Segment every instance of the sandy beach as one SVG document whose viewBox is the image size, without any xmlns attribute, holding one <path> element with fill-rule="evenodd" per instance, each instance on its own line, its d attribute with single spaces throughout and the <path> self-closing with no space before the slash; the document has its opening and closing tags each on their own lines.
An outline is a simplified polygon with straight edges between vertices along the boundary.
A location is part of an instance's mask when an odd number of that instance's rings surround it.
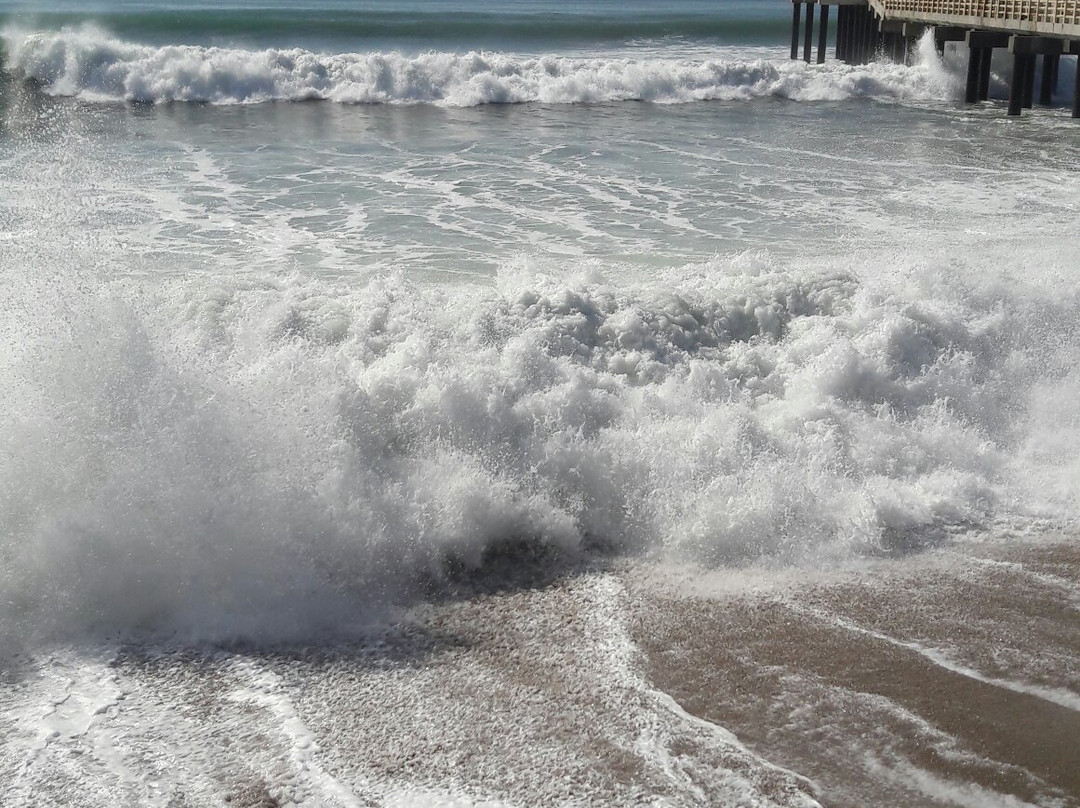
<svg viewBox="0 0 1080 808">
<path fill-rule="evenodd" d="M 697 594 L 660 594 L 652 585 L 637 587 L 635 636 L 648 656 L 653 684 L 670 693 L 691 713 L 731 729 L 757 753 L 814 779 L 823 805 L 937 805 L 1076 804 L 1080 796 L 1080 614 L 1077 609 L 1078 553 L 1071 537 L 1012 543 L 967 541 L 921 556 L 886 562 L 846 576 L 807 576 L 778 585 L 773 580 L 747 593 L 745 582 L 712 575 L 692 582 Z"/>
<path fill-rule="evenodd" d="M 1076 738 L 1080 737 L 1078 554 L 1071 535 L 991 541 L 965 539 L 909 558 L 885 559 L 840 572 L 706 571 L 627 560 L 582 569 L 546 562 L 528 568 L 500 558 L 480 574 L 444 587 L 395 623 L 348 644 L 292 649 L 167 649 L 135 645 L 38 657 L 10 670 L 4 693 L 3 787 L 15 805 L 99 805 L 104 788 L 127 800 L 109 804 L 230 805 L 664 805 L 991 806 L 1080 804 Z"/>
</svg>

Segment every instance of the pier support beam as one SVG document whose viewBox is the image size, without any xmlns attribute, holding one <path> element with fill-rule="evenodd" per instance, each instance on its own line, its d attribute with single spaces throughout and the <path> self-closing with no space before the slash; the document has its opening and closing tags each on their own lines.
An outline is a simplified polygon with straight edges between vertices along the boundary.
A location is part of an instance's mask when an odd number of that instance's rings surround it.
<svg viewBox="0 0 1080 808">
<path fill-rule="evenodd" d="M 1028 54 L 1025 59 L 1025 73 L 1023 83 L 1023 108 L 1028 109 L 1033 108 L 1034 98 L 1034 89 L 1036 70 L 1036 59 L 1034 55 Z"/>
<path fill-rule="evenodd" d="M 796 1 L 792 3 L 793 9 L 791 48 L 790 58 L 795 61 L 798 57 L 798 46 L 801 11 L 801 2 Z"/>
<path fill-rule="evenodd" d="M 819 30 L 818 45 L 816 63 L 822 65 L 825 61 L 825 54 L 828 34 L 829 20 L 829 6 L 822 3 L 819 21 Z"/>
<path fill-rule="evenodd" d="M 1012 73 L 1010 79 L 1008 107 L 1007 115 L 1012 116 L 1019 116 L 1022 110 L 1023 92 L 1023 85 L 1026 72 L 1026 56 L 1014 53 Z"/>
<path fill-rule="evenodd" d="M 1060 56 L 1057 54 L 1044 54 L 1042 57 L 1042 68 L 1039 97 L 1039 104 L 1045 106 L 1051 106 L 1056 83 L 1056 75 Z"/>
<path fill-rule="evenodd" d="M 862 36 L 865 8 L 861 7 L 851 7 L 850 14 L 848 36 L 848 64 L 856 65 L 862 63 L 863 42 Z"/>
<path fill-rule="evenodd" d="M 1080 55 L 1077 56 L 1077 64 L 1075 72 L 1076 76 L 1075 81 L 1073 101 L 1071 116 L 1074 118 L 1080 118 Z"/>
<path fill-rule="evenodd" d="M 845 60 L 846 31 L 849 14 L 849 6 L 840 5 L 837 10 L 837 18 L 834 52 L 836 60 Z"/>
<path fill-rule="evenodd" d="M 811 60 L 811 50 L 814 19 L 814 2 L 807 2 L 804 37 L 803 60 L 808 64 Z"/>
<path fill-rule="evenodd" d="M 1070 41 L 1064 44 L 1063 52 L 1067 54 L 1076 55 L 1077 58 L 1071 115 L 1074 118 L 1080 118 L 1080 41 Z"/>
<path fill-rule="evenodd" d="M 902 28 L 903 35 L 907 38 L 917 40 L 921 38 L 928 26 L 921 23 L 904 22 Z"/>
<path fill-rule="evenodd" d="M 898 63 L 903 60 L 903 22 L 895 20 L 880 20 L 876 27 L 878 40 L 884 54 L 893 61 Z"/>
<path fill-rule="evenodd" d="M 946 42 L 956 42 L 965 40 L 968 29 L 954 26 L 937 26 L 934 30 L 935 46 L 938 52 L 939 56 L 944 57 L 945 49 Z"/>
<path fill-rule="evenodd" d="M 1022 109 L 1030 109 L 1033 105 L 1033 91 L 1035 68 L 1035 57 L 1029 54 L 1021 53 L 1014 53 L 1013 68 L 1010 82 L 1008 114 L 1014 116 L 1020 115 Z"/>
<path fill-rule="evenodd" d="M 982 71 L 982 61 L 984 57 L 984 50 L 981 48 L 970 48 L 965 88 L 965 103 L 975 103 L 978 99 L 979 78 Z"/>
<path fill-rule="evenodd" d="M 970 52 L 968 78 L 965 98 L 969 103 L 988 99 L 993 49 L 1009 47 L 1009 34 L 973 30 L 966 33 L 965 40 Z"/>
<path fill-rule="evenodd" d="M 866 64 L 873 60 L 876 53 L 878 41 L 874 11 L 868 6 L 865 9 L 865 13 L 863 29 L 863 57 L 861 63 Z"/>
<path fill-rule="evenodd" d="M 980 64 L 980 73 L 978 83 L 978 101 L 985 101 L 989 99 L 989 87 L 991 75 L 991 69 L 993 52 L 993 48 L 987 48 L 983 50 L 983 57 Z"/>
<path fill-rule="evenodd" d="M 1056 38 L 1014 35 L 1009 40 L 1008 50 L 1014 55 L 1013 74 L 1010 81 L 1009 115 L 1019 115 L 1022 108 L 1031 108 L 1034 94 L 1035 64 L 1036 55 L 1059 55 L 1065 51 L 1065 41 Z"/>
<path fill-rule="evenodd" d="M 821 62 L 827 41 L 828 6 L 837 6 L 836 40 L 835 49 L 836 57 L 851 65 L 860 65 L 871 61 L 878 47 L 882 45 L 893 48 L 897 59 L 903 58 L 904 43 L 900 38 L 903 33 L 903 25 L 894 21 L 885 23 L 886 28 L 881 28 L 875 13 L 864 0 L 830 0 L 826 3 L 817 0 L 822 9 L 822 21 L 819 30 L 818 61 Z M 880 31 L 896 31 L 895 39 Z"/>
</svg>

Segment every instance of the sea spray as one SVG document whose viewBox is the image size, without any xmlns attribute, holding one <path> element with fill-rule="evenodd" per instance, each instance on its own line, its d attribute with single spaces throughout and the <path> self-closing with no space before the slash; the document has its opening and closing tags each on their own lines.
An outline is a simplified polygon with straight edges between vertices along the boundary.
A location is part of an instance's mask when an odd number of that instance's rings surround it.
<svg viewBox="0 0 1080 808">
<path fill-rule="evenodd" d="M 409 595 L 418 580 L 440 575 L 446 564 L 479 565 L 488 549 L 521 539 L 575 553 L 585 543 L 712 564 L 771 563 L 819 564 L 924 545 L 946 530 L 991 519 L 1009 482 L 1006 458 L 1025 438 L 1029 385 L 1049 371 L 1037 356 L 1024 359 L 1032 306 L 989 309 L 975 298 L 905 299 L 841 271 L 794 272 L 765 253 L 718 260 L 643 284 L 613 284 L 592 272 L 583 277 L 506 272 L 494 288 L 424 286 L 394 275 L 358 288 L 313 279 L 178 281 L 147 289 L 108 283 L 78 292 L 39 282 L 24 283 L 1 317 L 5 340 L 16 348 L 3 363 L 0 493 L 3 503 L 5 615 L 33 631 L 148 630 L 208 637 L 285 637 L 341 631 Z M 1064 321 L 1076 311 L 1034 300 L 1038 316 Z"/>
</svg>

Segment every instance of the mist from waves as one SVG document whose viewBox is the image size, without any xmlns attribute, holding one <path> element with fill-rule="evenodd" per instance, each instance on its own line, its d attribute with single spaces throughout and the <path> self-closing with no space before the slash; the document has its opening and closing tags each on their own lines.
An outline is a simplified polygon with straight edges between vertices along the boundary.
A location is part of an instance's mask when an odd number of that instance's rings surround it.
<svg viewBox="0 0 1080 808">
<path fill-rule="evenodd" d="M 510 103 L 574 104 L 631 101 L 674 103 L 713 100 L 748 100 L 771 97 L 807 102 L 869 98 L 899 101 L 936 101 L 959 98 L 962 82 L 939 62 L 929 38 L 920 43 L 918 65 L 911 67 L 884 62 L 854 67 L 833 61 L 821 66 L 751 55 L 745 51 L 714 50 L 691 57 L 675 57 L 667 47 L 650 54 L 631 53 L 580 56 L 560 54 L 528 56 L 507 52 L 437 51 L 408 56 L 396 51 L 326 54 L 297 48 L 252 50 L 186 45 L 155 46 L 121 40 L 91 24 L 57 31 L 29 32 L 11 28 L 3 34 L 5 72 L 39 83 L 48 94 L 102 102 L 130 101 L 144 103 L 191 102 L 230 104 L 323 100 L 351 104 L 435 104 L 457 107 Z"/>
<path fill-rule="evenodd" d="M 0 329 L 7 350 L 0 359 L 0 618 L 4 631 L 32 638 L 98 632 L 147 632 L 186 638 L 275 640 L 350 633 L 452 568 L 474 568 L 492 550 L 515 540 L 573 556 L 598 549 L 714 565 L 829 565 L 927 546 L 952 532 L 1014 516 L 1075 517 L 1080 433 L 1070 406 L 1080 388 L 1075 362 L 1080 297 L 1033 278 L 1005 282 L 978 264 L 953 263 L 946 278 L 929 257 L 894 256 L 888 268 L 850 257 L 796 270 L 765 252 L 749 252 L 661 274 L 648 281 L 612 283 L 599 268 L 507 266 L 492 287 L 423 285 L 392 275 L 359 288 L 311 278 L 175 280 L 148 286 L 58 270 L 7 274 Z"/>
</svg>

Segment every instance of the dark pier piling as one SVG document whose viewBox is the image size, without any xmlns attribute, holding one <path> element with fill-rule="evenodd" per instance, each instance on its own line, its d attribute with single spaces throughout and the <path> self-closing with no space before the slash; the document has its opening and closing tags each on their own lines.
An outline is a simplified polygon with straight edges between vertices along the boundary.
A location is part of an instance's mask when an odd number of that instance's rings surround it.
<svg viewBox="0 0 1080 808">
<path fill-rule="evenodd" d="M 793 0 L 791 51 L 791 59 L 799 59 L 799 42 L 802 38 L 802 59 L 811 63 L 811 46 L 815 12 L 814 5 L 819 6 L 816 63 L 825 63 L 829 33 L 830 7 L 837 6 L 834 47 L 835 58 L 853 65 L 866 64 L 880 54 L 897 62 L 910 63 L 915 51 L 915 44 L 927 27 L 922 24 L 882 19 L 866 0 L 830 0 L 824 3 L 813 0 Z M 805 19 L 802 12 L 802 5 L 807 6 Z"/>
<path fill-rule="evenodd" d="M 1033 106 L 1036 59 L 1040 54 L 1043 58 L 1043 78 L 1040 90 L 1040 104 L 1049 104 L 1052 99 L 1053 73 L 1053 61 L 1048 57 L 1059 57 L 1066 49 L 1066 44 L 1063 40 L 1049 37 L 1010 36 L 1008 46 L 1009 52 L 1013 54 L 1013 65 L 1010 83 L 1008 114 L 1012 116 L 1020 115 L 1022 110 Z M 1074 97 L 1074 112 L 1077 101 Z"/>
<path fill-rule="evenodd" d="M 965 41 L 969 49 L 969 57 L 965 100 L 969 103 L 988 100 L 993 52 L 994 48 L 1007 48 L 1009 41 L 1009 34 L 973 30 L 966 32 Z"/>
<path fill-rule="evenodd" d="M 867 53 L 872 54 L 878 43 L 874 41 L 871 33 L 872 23 L 866 0 L 828 0 L 824 3 L 817 0 L 792 0 L 793 9 L 790 59 L 795 60 L 800 58 L 799 44 L 802 40 L 802 59 L 806 62 L 825 63 L 828 44 L 831 6 L 837 6 L 834 44 L 836 58 L 851 63 L 857 54 Z M 817 17 L 817 40 L 816 55 L 812 53 L 816 5 L 821 10 Z M 804 19 L 802 8 L 805 4 L 807 10 Z M 869 55 L 863 60 L 869 62 Z"/>
</svg>

